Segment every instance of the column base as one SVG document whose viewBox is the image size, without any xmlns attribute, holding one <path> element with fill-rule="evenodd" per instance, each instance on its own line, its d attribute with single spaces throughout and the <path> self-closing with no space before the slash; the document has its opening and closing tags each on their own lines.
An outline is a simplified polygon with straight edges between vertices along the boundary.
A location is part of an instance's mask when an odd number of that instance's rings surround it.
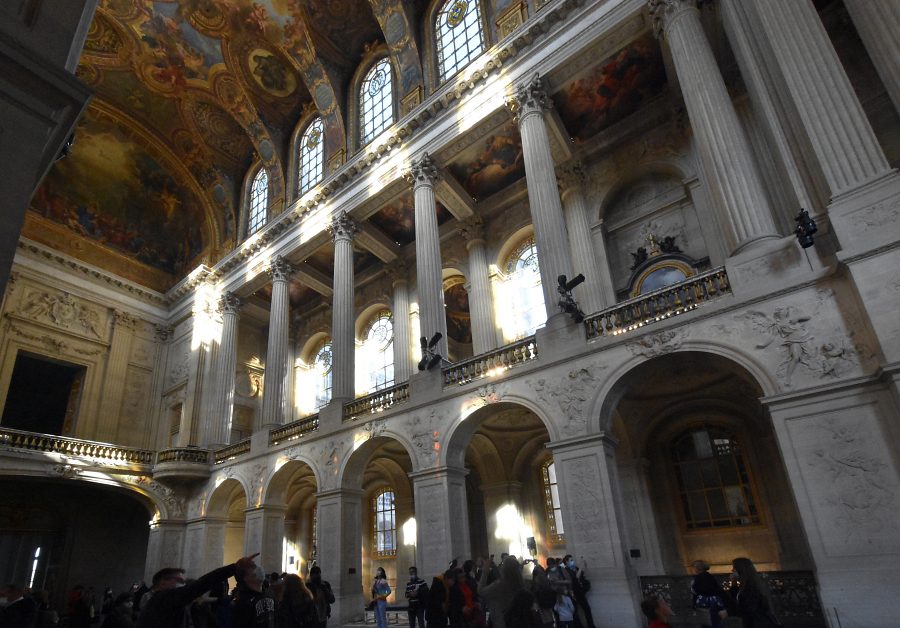
<svg viewBox="0 0 900 628">
<path fill-rule="evenodd" d="M 732 290 L 735 295 L 744 298 L 767 294 L 814 279 L 816 274 L 805 250 L 801 248 L 795 237 L 791 235 L 777 240 L 766 240 L 727 259 L 725 264 Z M 828 268 L 821 269 L 817 272 L 824 273 L 831 272 Z"/>
<path fill-rule="evenodd" d="M 828 210 L 831 221 L 841 247 L 841 255 L 845 257 L 853 257 L 865 254 L 896 243 L 900 240 L 900 173 L 893 169 L 883 176 L 856 189 L 833 199 Z"/>
</svg>

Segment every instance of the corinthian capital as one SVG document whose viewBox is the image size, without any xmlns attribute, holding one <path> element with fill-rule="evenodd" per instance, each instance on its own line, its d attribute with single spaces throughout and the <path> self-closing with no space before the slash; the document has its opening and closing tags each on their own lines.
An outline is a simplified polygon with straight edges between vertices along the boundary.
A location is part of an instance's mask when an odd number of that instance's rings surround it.
<svg viewBox="0 0 900 628">
<path fill-rule="evenodd" d="M 292 266 L 286 259 L 281 256 L 276 256 L 271 262 L 267 270 L 268 273 L 273 281 L 279 280 L 284 281 L 288 280 L 294 269 Z"/>
<path fill-rule="evenodd" d="M 328 227 L 334 241 L 344 239 L 352 241 L 358 231 L 358 227 L 355 221 L 344 210 L 334 217 Z"/>
<path fill-rule="evenodd" d="M 508 98 L 506 103 L 508 108 L 515 117 L 520 120 L 527 114 L 533 112 L 542 112 L 551 108 L 552 104 L 545 88 L 543 80 L 538 73 L 535 73 L 531 80 L 516 87 L 513 94 Z"/>
<path fill-rule="evenodd" d="M 405 175 L 408 182 L 415 186 L 424 184 L 433 185 L 440 176 L 437 166 L 426 151 L 419 160 L 412 163 L 410 169 Z"/>
<path fill-rule="evenodd" d="M 242 304 L 239 298 L 233 292 L 227 291 L 222 294 L 218 304 L 220 312 L 228 314 L 236 314 L 241 306 Z"/>
<path fill-rule="evenodd" d="M 695 10 L 699 4 L 701 4 L 706 0 L 648 0 L 648 8 L 652 19 L 654 34 L 661 39 L 664 37 L 665 30 L 675 17 L 687 11 Z"/>
</svg>

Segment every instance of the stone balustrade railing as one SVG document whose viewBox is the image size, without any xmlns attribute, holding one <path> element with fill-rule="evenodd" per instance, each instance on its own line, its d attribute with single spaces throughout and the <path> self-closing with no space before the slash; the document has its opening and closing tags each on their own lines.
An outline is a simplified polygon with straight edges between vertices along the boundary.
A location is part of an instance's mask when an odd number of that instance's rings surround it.
<svg viewBox="0 0 900 628">
<path fill-rule="evenodd" d="M 250 451 L 251 447 L 251 439 L 247 439 L 220 449 L 213 452 L 213 460 L 216 465 L 224 463 Z"/>
<path fill-rule="evenodd" d="M 5 428 L 0 428 L 0 447 L 23 450 L 58 453 L 73 456 L 106 460 L 134 464 L 153 464 L 154 451 L 119 446 L 113 444 L 28 432 Z"/>
<path fill-rule="evenodd" d="M 453 364 L 442 369 L 445 386 L 456 384 L 464 384 L 473 380 L 502 373 L 506 370 L 538 358 L 538 348 L 533 335 L 497 349 Z"/>
<path fill-rule="evenodd" d="M 269 434 L 269 444 L 273 446 L 285 441 L 296 440 L 305 434 L 310 433 L 318 429 L 319 423 L 319 417 L 317 413 L 300 419 L 280 427 L 271 430 Z"/>
<path fill-rule="evenodd" d="M 186 447 L 184 448 L 173 448 L 161 450 L 157 453 L 156 464 L 171 462 L 203 464 L 206 465 L 210 464 L 210 453 L 208 450 L 195 447 Z"/>
<path fill-rule="evenodd" d="M 359 398 L 345 404 L 343 410 L 343 420 L 350 420 L 362 415 L 381 411 L 408 399 L 410 394 L 408 382 L 403 382 L 390 388 L 384 389 Z"/>
<path fill-rule="evenodd" d="M 617 335 L 628 332 L 648 324 L 678 315 L 694 309 L 703 303 L 708 302 L 731 292 L 729 281 L 724 266 L 697 275 L 686 280 L 628 300 L 589 316 L 584 321 L 588 339 Z"/>
</svg>

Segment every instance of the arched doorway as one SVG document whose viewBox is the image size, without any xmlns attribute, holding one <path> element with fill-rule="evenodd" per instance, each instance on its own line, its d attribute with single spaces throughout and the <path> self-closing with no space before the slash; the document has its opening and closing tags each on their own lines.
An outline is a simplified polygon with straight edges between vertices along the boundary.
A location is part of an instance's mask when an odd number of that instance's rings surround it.
<svg viewBox="0 0 900 628">
<path fill-rule="evenodd" d="M 317 482 L 313 470 L 306 462 L 291 460 L 284 464 L 273 476 L 268 489 L 264 508 L 273 510 L 284 509 L 284 524 L 282 538 L 272 540 L 281 544 L 277 549 L 280 559 L 281 571 L 298 574 L 305 579 L 309 570 L 317 558 L 316 536 L 317 532 Z"/>
<path fill-rule="evenodd" d="M 241 483 L 233 478 L 228 478 L 220 484 L 210 496 L 207 509 L 207 524 L 210 531 L 210 538 L 222 538 L 220 549 L 211 546 L 207 549 L 211 552 L 222 551 L 217 560 L 210 560 L 207 564 L 220 565 L 233 563 L 239 558 L 245 555 L 244 549 L 245 533 L 245 515 L 247 508 L 247 502 L 246 493 Z M 211 533 L 216 528 L 222 529 L 221 535 Z"/>
</svg>

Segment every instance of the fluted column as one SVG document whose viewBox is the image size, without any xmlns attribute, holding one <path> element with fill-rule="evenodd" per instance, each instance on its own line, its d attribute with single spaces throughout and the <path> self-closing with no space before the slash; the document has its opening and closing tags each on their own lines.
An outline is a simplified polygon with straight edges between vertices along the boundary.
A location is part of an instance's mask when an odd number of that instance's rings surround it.
<svg viewBox="0 0 900 628">
<path fill-rule="evenodd" d="M 447 358 L 447 334 L 446 315 L 443 302 L 442 267 L 434 188 L 434 183 L 439 176 L 436 166 L 426 152 L 421 159 L 411 165 L 407 177 L 413 185 L 415 212 L 415 235 L 417 290 L 419 305 L 421 334 L 429 338 L 438 331 L 444 336 L 434 349 L 443 357 Z"/>
<path fill-rule="evenodd" d="M 584 193 L 585 174 L 580 163 L 573 162 L 562 165 L 558 171 L 563 209 L 569 238 L 574 273 L 583 273 L 586 281 L 574 290 L 574 296 L 586 313 L 592 313 L 614 304 L 615 300 L 610 270 L 606 256 L 599 260 L 592 235 Z"/>
<path fill-rule="evenodd" d="M 293 269 L 284 257 L 278 256 L 271 263 L 267 271 L 272 279 L 272 290 L 267 351 L 264 378 L 264 387 L 259 428 L 281 425 L 284 421 L 286 403 L 285 396 L 285 381 L 288 371 L 289 279 Z"/>
<path fill-rule="evenodd" d="M 137 322 L 137 318 L 123 311 L 113 310 L 111 319 L 112 328 L 109 353 L 103 387 L 103 398 L 100 408 L 97 433 L 95 439 L 106 442 L 117 442 L 120 435 L 117 430 L 125 387 L 128 362 L 133 334 Z"/>
<path fill-rule="evenodd" d="M 815 8 L 810 0 L 795 0 L 789 3 L 778 0 L 755 0 L 751 4 L 755 10 L 773 53 L 772 57 L 783 78 L 782 89 L 786 90 L 822 170 L 832 199 L 881 178 L 890 172 L 890 167 Z M 896 31 L 887 37 L 897 38 Z"/>
<path fill-rule="evenodd" d="M 410 309 L 408 283 L 408 268 L 404 260 L 398 259 L 388 265 L 388 272 L 392 280 L 393 297 L 392 301 L 393 326 L 394 374 L 395 382 L 400 383 L 408 380 L 412 372 L 410 324 Z"/>
<path fill-rule="evenodd" d="M 879 76 L 884 84 L 896 110 L 900 113 L 900 36 L 900 4 L 895 0 L 844 0 L 844 4 L 853 21 Z"/>
<path fill-rule="evenodd" d="M 225 292 L 220 299 L 218 306 L 222 316 L 222 330 L 218 353 L 218 362 L 216 371 L 217 389 L 209 410 L 209 431 L 206 439 L 209 446 L 215 448 L 229 444 L 232 423 L 236 364 L 237 334 L 241 301 L 233 292 Z"/>
<path fill-rule="evenodd" d="M 346 212 L 340 212 L 328 226 L 334 240 L 334 265 L 332 321 L 332 386 L 332 402 L 342 402 L 352 400 L 355 396 L 355 356 L 353 240 L 358 230 L 356 223 Z"/>
<path fill-rule="evenodd" d="M 571 278 L 573 274 L 565 222 L 555 176 L 555 171 L 544 112 L 552 106 L 540 76 L 536 74 L 530 81 L 517 87 L 507 104 L 517 119 L 522 142 L 530 211 L 534 227 L 544 299 L 549 324 L 551 318 L 564 316 L 558 307 L 557 278 L 560 274 Z"/>
<path fill-rule="evenodd" d="M 763 239 L 777 237 L 772 212 L 746 136 L 743 130 L 703 29 L 695 0 L 649 0 L 649 6 L 654 19 L 657 35 L 666 38 L 695 137 L 705 183 L 709 186 L 729 253 L 733 254 Z"/>
<path fill-rule="evenodd" d="M 489 266 L 486 253 L 482 219 L 476 214 L 462 222 L 459 229 L 460 234 L 466 242 L 466 247 L 469 254 L 469 295 L 470 316 L 472 328 L 473 351 L 476 356 L 497 348 L 497 332 L 494 317 L 494 309 L 489 277 Z"/>
</svg>

